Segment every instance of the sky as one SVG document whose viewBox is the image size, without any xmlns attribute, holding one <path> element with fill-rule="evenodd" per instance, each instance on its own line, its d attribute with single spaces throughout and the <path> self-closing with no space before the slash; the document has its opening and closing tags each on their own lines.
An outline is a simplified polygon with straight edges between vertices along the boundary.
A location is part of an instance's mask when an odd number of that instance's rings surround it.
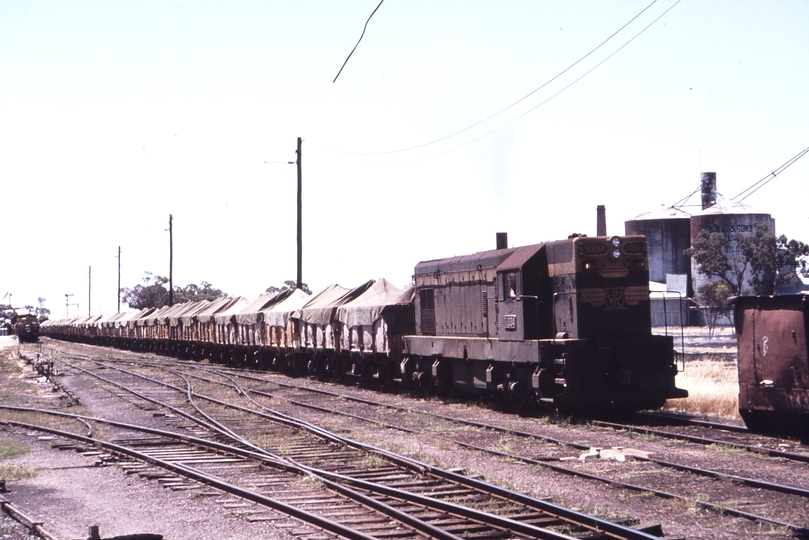
<svg viewBox="0 0 809 540">
<path fill-rule="evenodd" d="M 497 232 L 507 232 L 511 247 L 559 239 L 576 232 L 595 236 L 597 205 L 606 205 L 608 234 L 623 234 L 625 220 L 683 199 L 699 187 L 701 171 L 716 171 L 718 190 L 728 201 L 809 147 L 809 2 L 725 0 L 435 1 L 396 0 L 286 1 L 4 1 L 0 3 L 0 213 L 4 225 L 0 251 L 0 302 L 22 307 L 43 298 L 53 317 L 116 312 L 119 251 L 121 287 L 135 287 L 148 273 L 169 276 L 169 219 L 172 215 L 174 285 L 207 282 L 229 294 L 253 298 L 296 277 L 296 144 L 302 137 L 303 227 L 303 280 L 315 293 L 336 282 L 348 288 L 382 276 L 401 288 L 410 283 L 414 266 L 420 261 L 493 250 Z M 802 158 L 743 201 L 775 218 L 777 233 L 809 242 L 809 157 Z"/>
</svg>

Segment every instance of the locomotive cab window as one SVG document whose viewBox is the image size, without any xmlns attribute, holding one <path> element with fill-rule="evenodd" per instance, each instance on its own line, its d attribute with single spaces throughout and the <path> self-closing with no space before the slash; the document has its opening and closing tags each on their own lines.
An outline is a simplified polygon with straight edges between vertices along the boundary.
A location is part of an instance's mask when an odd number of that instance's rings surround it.
<svg viewBox="0 0 809 540">
<path fill-rule="evenodd" d="M 503 286 L 504 284 L 503 297 L 505 299 L 515 299 L 517 296 L 517 272 L 506 272 L 503 277 Z"/>
</svg>

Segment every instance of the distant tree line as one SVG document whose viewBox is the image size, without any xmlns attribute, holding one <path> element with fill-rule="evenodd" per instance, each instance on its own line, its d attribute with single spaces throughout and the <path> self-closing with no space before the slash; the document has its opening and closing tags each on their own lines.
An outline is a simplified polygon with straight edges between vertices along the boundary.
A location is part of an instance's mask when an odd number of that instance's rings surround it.
<svg viewBox="0 0 809 540">
<path fill-rule="evenodd" d="M 264 291 L 267 293 L 279 294 L 285 292 L 289 290 L 293 290 L 297 288 L 297 282 L 294 280 L 285 280 L 283 287 L 270 286 Z M 304 292 L 311 295 L 311 291 L 306 283 L 302 283 L 300 288 Z"/>
<path fill-rule="evenodd" d="M 132 309 L 159 308 L 169 304 L 168 278 L 163 276 L 155 275 L 151 272 L 145 272 L 146 276 L 142 279 L 143 283 L 131 288 L 121 288 L 122 301 Z M 202 281 L 201 285 L 190 284 L 183 287 L 175 286 L 173 298 L 175 304 L 214 299 L 231 296 L 206 281 Z M 296 288 L 296 281 L 287 279 L 282 287 L 271 286 L 267 288 L 265 292 L 278 294 Z M 305 292 L 311 294 L 307 284 L 302 284 L 301 289 Z"/>
<path fill-rule="evenodd" d="M 143 279 L 143 284 L 139 284 L 132 288 L 121 288 L 122 300 L 132 309 L 159 308 L 169 304 L 169 290 L 167 286 L 169 282 L 168 278 L 150 273 L 145 271 L 146 275 Z M 223 297 L 230 297 L 225 293 L 204 280 L 200 285 L 190 284 L 184 287 L 174 286 L 173 300 L 175 304 L 208 300 L 212 300 Z"/>
</svg>

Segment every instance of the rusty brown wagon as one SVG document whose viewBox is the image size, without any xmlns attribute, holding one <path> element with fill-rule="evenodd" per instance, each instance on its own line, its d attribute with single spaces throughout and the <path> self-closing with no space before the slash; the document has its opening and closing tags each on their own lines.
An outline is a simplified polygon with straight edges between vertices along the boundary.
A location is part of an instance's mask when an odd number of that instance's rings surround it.
<svg viewBox="0 0 809 540">
<path fill-rule="evenodd" d="M 809 434 L 809 363 L 807 351 L 807 337 L 809 326 L 809 295 L 804 294 L 777 296 L 744 296 L 731 299 L 734 309 L 738 345 L 739 411 L 747 426 L 753 431 L 805 435 Z"/>
</svg>

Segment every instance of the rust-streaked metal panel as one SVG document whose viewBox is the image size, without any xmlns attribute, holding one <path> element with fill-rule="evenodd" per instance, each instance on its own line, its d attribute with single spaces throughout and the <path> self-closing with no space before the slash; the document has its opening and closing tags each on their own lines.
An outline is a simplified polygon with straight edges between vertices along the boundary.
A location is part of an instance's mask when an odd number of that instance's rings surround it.
<svg viewBox="0 0 809 540">
<path fill-rule="evenodd" d="M 740 297 L 733 300 L 738 343 L 739 405 L 740 411 L 777 411 L 809 414 L 809 361 L 807 357 L 807 335 L 809 295 L 789 295 L 785 296 Z"/>
</svg>

